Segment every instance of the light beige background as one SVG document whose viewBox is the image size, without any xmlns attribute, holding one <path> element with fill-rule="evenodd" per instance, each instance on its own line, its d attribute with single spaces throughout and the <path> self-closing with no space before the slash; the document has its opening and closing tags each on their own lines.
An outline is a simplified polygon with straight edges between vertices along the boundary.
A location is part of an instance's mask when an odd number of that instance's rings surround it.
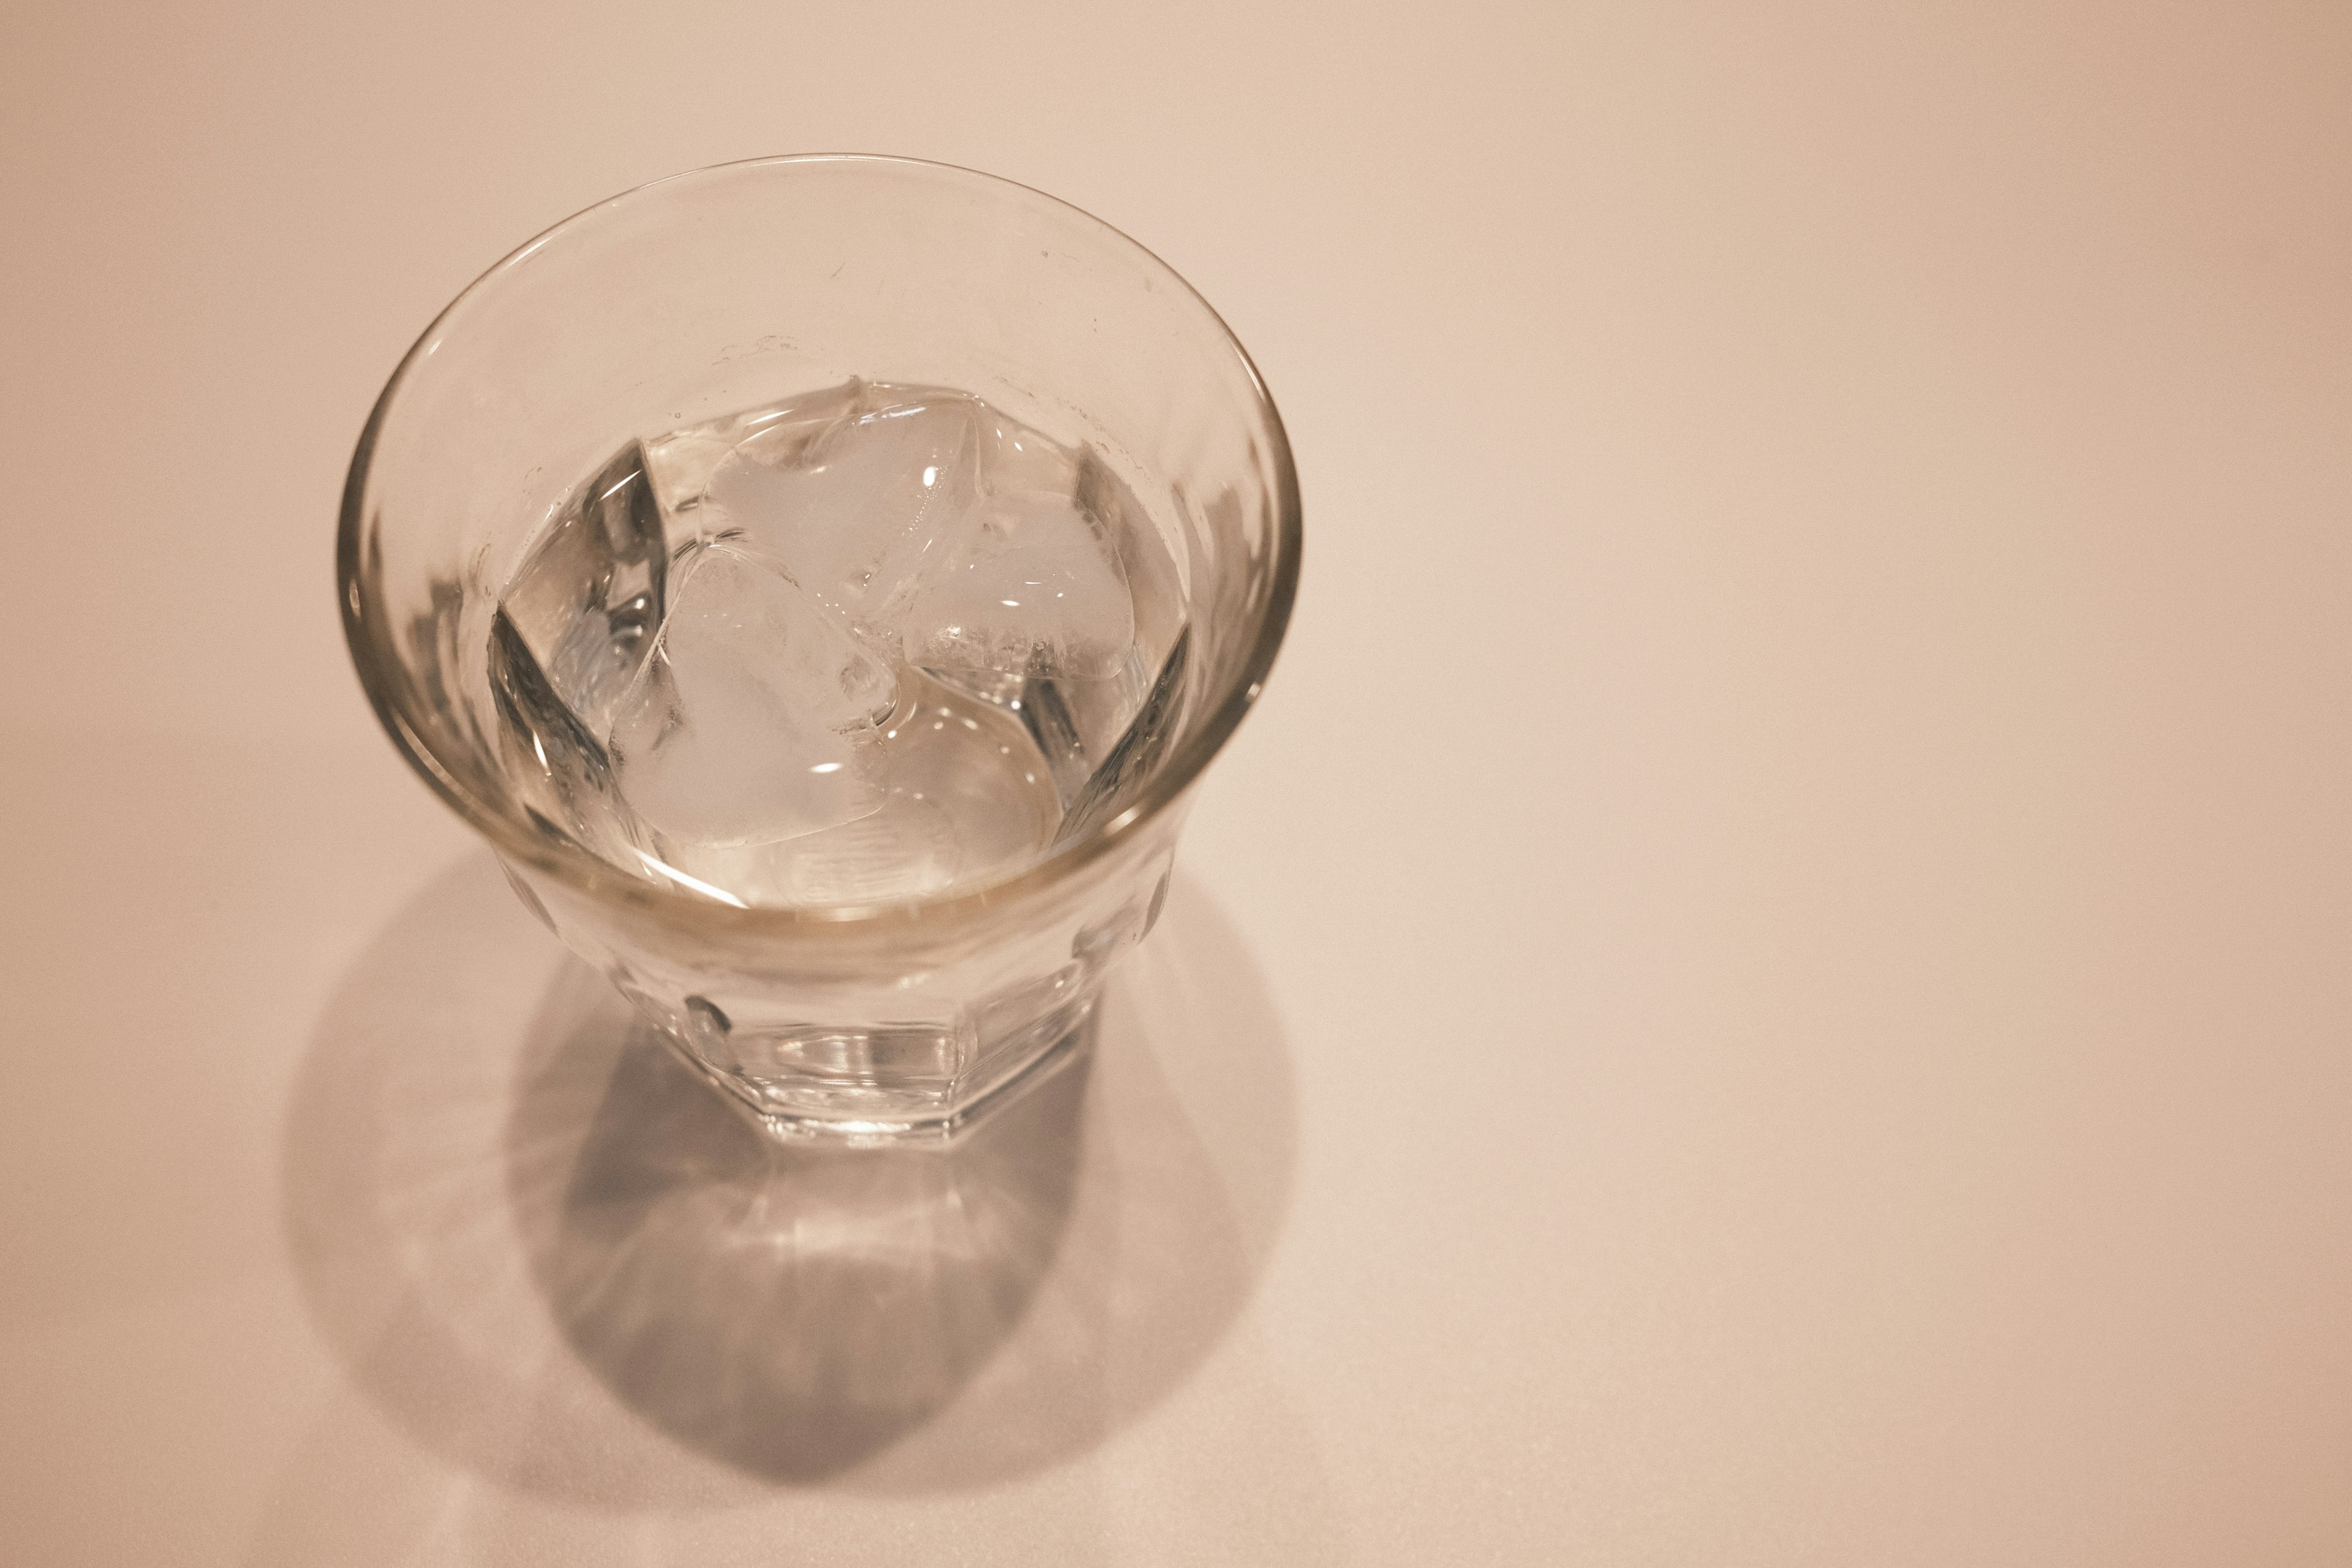
<svg viewBox="0 0 2352 1568">
<path fill-rule="evenodd" d="M 2336 1563 L 2352 1560 L 2352 13 L 2340 5 L 308 5 L 13 6 L 0 25 L 0 457 L 7 480 L 0 706 L 0 1557 L 12 1563 Z M 1179 899 L 1121 996 L 1083 1104 L 1051 1262 L 923 1417 L 845 1470 L 757 1448 L 761 1357 L 855 1347 L 851 1317 L 793 1329 L 723 1268 L 648 1305 L 726 1354 L 645 1384 L 567 1328 L 547 1220 L 611 1060 L 565 1044 L 568 972 L 375 730 L 348 670 L 331 603 L 331 526 L 349 445 L 406 342 L 470 276 L 545 224 L 645 178 L 751 153 L 889 151 L 979 166 L 1063 195 L 1155 247 L 1225 312 L 1283 404 L 1303 472 L 1309 544 L 1297 623 L 1266 700 L 1201 793 Z M 917 1292 L 889 1323 L 961 1309 Z"/>
</svg>

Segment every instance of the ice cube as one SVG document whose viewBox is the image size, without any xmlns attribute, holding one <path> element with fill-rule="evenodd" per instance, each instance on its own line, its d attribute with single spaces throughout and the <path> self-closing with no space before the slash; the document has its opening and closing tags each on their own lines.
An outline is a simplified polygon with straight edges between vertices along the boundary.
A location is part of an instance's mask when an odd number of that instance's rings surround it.
<svg viewBox="0 0 2352 1568">
<path fill-rule="evenodd" d="M 1107 679 L 1122 671 L 1135 636 L 1134 608 L 1118 557 L 1071 496 L 1051 492 L 1020 491 L 991 496 L 982 501 L 933 554 L 940 559 L 925 570 L 898 619 L 907 662 L 919 667 L 993 670 L 1049 679 Z"/>
<path fill-rule="evenodd" d="M 736 447 L 752 437 L 761 437 L 761 450 L 772 462 L 779 462 L 827 429 L 859 412 L 866 389 L 863 382 L 854 379 L 845 384 L 677 430 L 644 441 L 646 470 L 662 513 L 683 530 L 691 531 L 699 521 L 692 515 L 701 505 L 712 477 Z"/>
<path fill-rule="evenodd" d="M 1059 798 L 1014 713 L 902 668 L 896 710 L 874 743 L 875 776 L 887 782 L 887 795 L 878 810 L 852 823 L 775 843 L 726 847 L 673 846 L 667 863 L 700 883 L 751 905 L 892 902 L 999 877 L 1024 866 L 1051 837 L 1061 812 Z"/>
<path fill-rule="evenodd" d="M 1190 664 L 1190 626 L 1180 631 L 1150 691 L 1123 732 L 1067 806 L 1056 834 L 1056 843 L 1078 839 L 1132 804 L 1166 758 L 1183 720 Z"/>
<path fill-rule="evenodd" d="M 511 617 L 502 608 L 494 614 L 487 671 L 499 726 L 499 742 L 505 777 L 523 810 L 547 832 L 604 856 L 626 859 L 635 844 L 633 824 L 617 799 L 608 753 L 555 692 Z"/>
<path fill-rule="evenodd" d="M 903 791 L 892 790 L 877 811 L 858 820 L 793 842 L 776 886 L 766 890 L 773 901 L 794 904 L 829 904 L 887 902 L 918 898 L 944 889 L 955 879 L 961 858 L 953 828 L 939 805 Z"/>
<path fill-rule="evenodd" d="M 978 422 L 979 468 L 982 485 L 989 492 L 1003 493 L 1028 490 L 1070 494 L 1077 489 L 1078 460 L 1071 451 L 994 409 L 982 404 Z"/>
<path fill-rule="evenodd" d="M 523 561 L 501 595 L 500 608 L 554 696 L 597 741 L 608 733 L 614 707 L 636 674 L 649 640 L 663 616 L 667 555 L 663 525 L 639 445 L 633 442 L 604 465 L 572 497 Z"/>
<path fill-rule="evenodd" d="M 1066 682 L 1029 677 L 1021 680 L 1018 695 L 1010 701 L 1009 708 L 1019 715 L 1025 731 L 1049 773 L 1061 804 L 1067 808 L 1086 784 L 1092 772 L 1088 750 L 1079 716 L 1084 703 L 1073 703 L 1073 696 L 1093 697 L 1109 682 Z"/>
<path fill-rule="evenodd" d="M 1149 697 L 1185 622 L 1179 569 L 1150 514 L 1099 453 L 1088 448 L 1075 459 L 1074 498 L 1118 557 L 1133 607 L 1136 639 L 1119 673 L 1105 679 L 1029 680 L 1017 707 L 1060 786 L 1065 805 L 1076 808 L 1077 793 L 1099 763 L 1111 756 Z"/>
<path fill-rule="evenodd" d="M 746 437 L 711 475 L 703 503 L 702 528 L 739 530 L 751 545 L 772 556 L 808 591 L 855 626 L 870 632 L 930 556 L 943 531 L 959 521 L 977 492 L 977 402 L 959 395 L 929 395 L 868 406 L 892 395 L 904 398 L 911 389 L 875 388 L 858 407 L 813 433 L 803 420 L 785 421 Z"/>
<path fill-rule="evenodd" d="M 725 541 L 693 544 L 682 552 L 670 586 L 670 605 L 646 665 L 619 704 L 610 745 L 621 796 L 658 835 L 680 844 L 720 847 L 773 842 L 840 826 L 874 813 L 883 797 L 871 763 L 877 723 L 892 708 L 895 679 L 777 564 Z"/>
<path fill-rule="evenodd" d="M 1169 652 L 1185 619 L 1184 589 L 1181 567 L 1153 520 L 1129 486 L 1097 451 L 1087 450 L 1076 464 L 1074 498 L 1118 560 L 1133 605 L 1137 650 L 1133 700 L 1139 702 Z"/>
<path fill-rule="evenodd" d="M 892 787 L 882 795 L 877 808 L 852 821 L 776 842 L 726 846 L 668 844 L 661 869 L 677 879 L 749 907 L 898 901 L 937 891 L 955 880 L 962 858 L 953 826 L 940 806 L 918 795 Z"/>
</svg>

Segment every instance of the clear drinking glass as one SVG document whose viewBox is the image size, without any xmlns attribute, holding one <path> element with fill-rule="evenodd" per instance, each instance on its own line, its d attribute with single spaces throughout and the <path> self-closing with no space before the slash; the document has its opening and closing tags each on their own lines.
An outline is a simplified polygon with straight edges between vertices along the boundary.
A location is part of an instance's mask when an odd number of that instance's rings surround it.
<svg viewBox="0 0 2352 1568">
<path fill-rule="evenodd" d="M 1293 605 L 1302 535 L 1296 477 L 1280 418 L 1245 353 L 1209 306 L 1161 261 L 1107 225 L 1039 192 L 967 171 L 893 158 L 773 158 L 701 170 L 639 188 L 577 215 L 517 250 L 463 292 L 427 330 L 390 379 L 360 440 L 341 512 L 339 584 L 349 646 L 368 696 L 398 747 L 440 796 L 491 844 L 524 903 L 613 983 L 696 1068 L 775 1136 L 881 1141 L 948 1135 L 1079 1046 L 1106 970 L 1150 931 L 1160 904 L 1190 789 L 1261 690 Z M 1157 598 L 1136 608 L 1158 672 L 1148 699 L 1096 768 L 1082 813 L 1045 858 L 994 882 L 890 904 L 740 908 L 634 874 L 535 826 L 529 800 L 502 763 L 488 648 L 499 596 L 542 525 L 616 448 L 852 378 L 960 388 L 1099 462 L 1167 551 Z"/>
</svg>

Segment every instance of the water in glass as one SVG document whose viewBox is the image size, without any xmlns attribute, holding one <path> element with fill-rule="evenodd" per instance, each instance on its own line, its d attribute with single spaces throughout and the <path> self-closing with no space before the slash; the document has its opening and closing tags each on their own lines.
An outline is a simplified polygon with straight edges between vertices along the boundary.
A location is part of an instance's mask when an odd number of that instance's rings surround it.
<svg viewBox="0 0 2352 1568">
<path fill-rule="evenodd" d="M 975 886 L 1010 875 L 1097 824 L 1126 780 L 1151 767 L 1173 729 L 1188 647 L 1176 563 L 1152 518 L 1097 451 L 1061 445 L 969 393 L 855 381 L 631 443 L 583 480 L 526 551 L 493 616 L 488 659 L 503 765 L 538 829 L 666 886 L 740 906 L 885 903 Z"/>
</svg>

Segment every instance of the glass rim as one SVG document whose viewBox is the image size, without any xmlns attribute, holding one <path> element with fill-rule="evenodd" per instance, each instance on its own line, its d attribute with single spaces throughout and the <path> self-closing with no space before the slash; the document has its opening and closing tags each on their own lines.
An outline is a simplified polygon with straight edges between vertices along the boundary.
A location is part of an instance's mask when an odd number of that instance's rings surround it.
<svg viewBox="0 0 2352 1568">
<path fill-rule="evenodd" d="M 1047 192 L 980 171 L 932 161 L 879 154 L 813 153 L 755 157 L 704 166 L 639 184 L 579 210 L 522 243 L 483 271 L 442 309 L 406 351 L 372 407 L 349 468 L 340 510 L 337 548 L 338 601 L 348 648 L 370 703 L 396 749 L 441 799 L 499 851 L 592 899 L 634 905 L 667 923 L 699 924 L 732 936 L 867 934 L 886 930 L 950 925 L 1033 899 L 1075 878 L 1129 840 L 1179 801 L 1232 735 L 1260 694 L 1285 636 L 1296 598 L 1303 531 L 1298 484 L 1286 428 L 1255 362 L 1216 310 L 1165 260 L 1116 226 Z M 1210 695 L 1208 715 L 1153 774 L 1136 800 L 1107 822 L 1010 876 L 964 890 L 879 903 L 793 906 L 739 906 L 687 892 L 621 870 L 585 850 L 537 835 L 463 788 L 404 719 L 385 676 L 392 656 L 384 617 L 364 615 L 369 595 L 362 582 L 362 510 L 378 437 L 394 403 L 455 314 L 544 247 L 615 206 L 663 187 L 761 168 L 824 163 L 887 166 L 951 177 L 1049 205 L 1115 237 L 1183 291 L 1204 313 L 1243 369 L 1263 419 L 1276 482 L 1273 577 L 1246 655 L 1225 688 Z"/>
</svg>

